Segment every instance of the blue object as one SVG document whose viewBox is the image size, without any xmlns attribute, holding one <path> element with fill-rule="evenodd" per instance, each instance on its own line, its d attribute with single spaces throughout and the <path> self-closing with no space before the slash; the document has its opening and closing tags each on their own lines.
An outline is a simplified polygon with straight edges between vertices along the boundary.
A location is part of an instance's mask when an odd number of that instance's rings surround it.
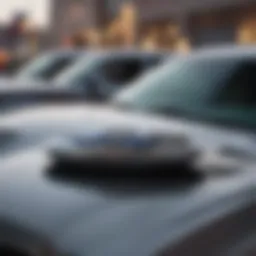
<svg viewBox="0 0 256 256">
<path fill-rule="evenodd" d="M 105 133 L 96 133 L 86 137 L 80 137 L 74 138 L 74 144 L 80 147 L 86 147 L 84 148 L 101 146 L 106 147 L 116 147 L 134 149 L 138 150 L 147 149 L 152 147 L 156 144 L 156 140 L 152 138 L 133 134 L 131 135 L 124 135 L 116 136 L 111 134 Z"/>
</svg>

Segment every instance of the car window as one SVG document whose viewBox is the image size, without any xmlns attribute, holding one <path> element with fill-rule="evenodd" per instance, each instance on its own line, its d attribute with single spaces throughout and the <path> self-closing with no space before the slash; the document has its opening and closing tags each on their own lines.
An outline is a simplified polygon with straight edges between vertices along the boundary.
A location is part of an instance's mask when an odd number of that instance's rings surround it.
<svg viewBox="0 0 256 256">
<path fill-rule="evenodd" d="M 197 58 L 183 59 L 170 62 L 162 67 L 134 83 L 134 85 L 120 93 L 114 100 L 115 103 L 121 104 L 142 110 L 150 111 L 154 111 L 171 114 L 175 113 L 186 117 L 228 125 L 239 127 L 245 127 L 256 128 L 256 123 L 255 116 L 256 112 L 255 103 L 255 90 L 253 86 L 255 83 L 256 67 L 253 63 L 234 58 Z"/>
<path fill-rule="evenodd" d="M 86 87 L 88 76 L 92 74 L 93 70 L 97 64 L 100 60 L 100 57 L 97 56 L 93 54 L 88 54 L 88 55 L 75 63 L 75 64 L 67 68 L 57 76 L 54 80 L 59 87 L 77 87 L 81 88 Z"/>
<path fill-rule="evenodd" d="M 216 104 L 224 106 L 243 107 L 248 107 L 252 106 L 256 107 L 256 62 L 251 62 L 249 61 L 241 63 L 234 72 L 230 79 L 225 86 L 216 97 Z"/>
<path fill-rule="evenodd" d="M 31 78 L 48 79 L 52 79 L 69 65 L 70 65 L 75 61 L 76 57 L 75 55 L 58 56 L 52 55 L 48 55 L 37 58 L 31 62 L 20 71 L 17 75 L 20 78 Z"/>
<path fill-rule="evenodd" d="M 155 56 L 153 57 L 154 56 L 150 57 L 145 61 L 147 69 L 148 68 L 152 68 L 161 64 L 166 60 L 166 58 L 162 56 Z"/>
<path fill-rule="evenodd" d="M 209 61 L 205 60 L 199 61 L 189 61 L 181 59 L 182 60 L 174 61 L 168 63 L 154 72 L 143 77 L 138 81 L 134 83 L 134 85 L 120 93 L 117 97 L 119 100 L 130 101 L 134 104 L 143 107 L 161 108 L 170 106 L 174 103 L 179 103 L 183 105 L 194 104 L 194 103 L 201 104 L 208 100 L 212 93 L 216 90 L 216 86 L 222 83 L 225 78 L 230 74 L 227 71 L 228 68 L 234 66 L 231 61 Z"/>
<path fill-rule="evenodd" d="M 121 60 L 112 60 L 108 61 L 102 65 L 101 69 L 101 73 L 108 83 L 119 84 L 125 84 L 130 82 L 136 79 L 144 70 L 144 66 L 142 61 L 138 59 L 123 59 Z"/>
</svg>

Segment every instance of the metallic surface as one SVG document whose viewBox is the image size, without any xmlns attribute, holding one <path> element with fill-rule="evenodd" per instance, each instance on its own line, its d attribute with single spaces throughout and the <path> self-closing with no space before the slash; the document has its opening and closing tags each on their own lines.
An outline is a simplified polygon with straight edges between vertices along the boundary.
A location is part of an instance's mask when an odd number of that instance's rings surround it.
<svg viewBox="0 0 256 256">
<path fill-rule="evenodd" d="M 170 181 L 161 182 L 153 179 L 150 183 L 137 181 L 103 180 L 99 179 L 91 180 L 86 180 L 79 184 L 71 180 L 56 180 L 47 174 L 48 156 L 41 151 L 34 151 L 14 155 L 1 162 L 0 184 L 1 188 L 0 199 L 1 203 L 0 208 L 0 240 L 26 244 L 32 246 L 48 244 L 54 245 L 58 251 L 78 255 L 100 256 L 107 255 L 151 255 L 167 246 L 173 245 L 202 228 L 207 226 L 222 218 L 247 209 L 255 205 L 255 170 L 243 170 L 232 175 L 221 175 L 213 177 L 207 177 L 202 181 L 189 184 L 178 185 Z M 236 226 L 232 227 L 233 232 L 242 231 L 241 226 L 254 228 L 251 217 L 246 214 L 239 221 Z"/>
</svg>

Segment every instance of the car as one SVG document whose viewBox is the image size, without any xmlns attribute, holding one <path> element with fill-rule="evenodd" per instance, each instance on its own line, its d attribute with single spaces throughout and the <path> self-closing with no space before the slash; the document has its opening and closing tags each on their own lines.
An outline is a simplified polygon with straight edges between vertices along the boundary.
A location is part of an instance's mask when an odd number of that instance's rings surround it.
<svg viewBox="0 0 256 256">
<path fill-rule="evenodd" d="M 153 72 L 142 77 L 131 86 L 113 98 L 112 103 L 104 106 L 78 104 L 58 106 L 51 105 L 18 111 L 1 119 L 0 126 L 1 155 L 0 170 L 1 193 L 0 218 L 0 252 L 23 253 L 27 254 L 37 252 L 48 255 L 86 255 L 90 256 L 113 255 L 158 256 L 187 255 L 188 251 L 193 255 L 231 255 L 246 256 L 255 251 L 255 183 L 255 143 L 254 139 L 255 125 L 245 115 L 251 115 L 247 107 L 244 115 L 227 115 L 225 108 L 229 108 L 228 101 L 215 109 L 210 96 L 220 95 L 215 90 L 222 95 L 230 85 L 229 81 L 239 81 L 235 77 L 242 63 L 253 60 L 253 52 L 251 48 L 242 49 L 238 48 L 198 52 L 184 58 L 167 63 Z M 247 103 L 245 94 L 241 94 L 235 96 L 239 103 L 239 95 L 243 100 L 236 108 L 230 103 L 236 114 L 243 110 Z M 163 171 L 158 167 L 168 162 L 168 167 Z M 182 173 L 183 178 L 176 180 L 175 175 Z M 238 64 L 234 70 L 228 65 Z"/>
<path fill-rule="evenodd" d="M 185 57 L 178 57 L 174 60 L 168 61 L 154 71 L 147 73 L 128 87 L 113 97 L 110 103 L 97 106 L 86 103 L 69 105 L 63 104 L 56 106 L 49 105 L 21 111 L 1 117 L 0 126 L 16 131 L 21 130 L 26 142 L 32 143 L 30 137 L 42 138 L 43 143 L 48 135 L 60 137 L 62 131 L 67 138 L 69 133 L 85 133 L 86 127 L 93 127 L 100 130 L 110 127 L 116 127 L 147 130 L 154 129 L 159 125 L 163 130 L 177 129 L 184 130 L 193 137 L 196 143 L 203 148 L 210 149 L 217 154 L 234 155 L 253 158 L 256 147 L 254 136 L 255 127 L 254 116 L 254 93 L 252 85 L 255 81 L 254 63 L 255 49 L 248 47 L 239 47 L 211 50 L 205 50 L 201 52 L 195 52 Z M 33 131 L 33 136 L 28 134 Z"/>
<path fill-rule="evenodd" d="M 144 73 L 161 64 L 169 55 L 165 53 L 151 52 L 146 52 L 135 50 L 110 50 L 106 51 L 93 51 L 81 54 L 80 60 L 75 63 L 69 68 L 65 69 L 62 74 L 47 82 L 38 80 L 16 79 L 3 79 L 0 82 L 0 111 L 6 113 L 17 108 L 29 106 L 36 104 L 65 101 L 67 102 L 76 100 L 81 101 L 97 101 L 99 102 L 108 100 L 110 96 L 122 88 L 127 86 L 131 82 Z"/>
</svg>

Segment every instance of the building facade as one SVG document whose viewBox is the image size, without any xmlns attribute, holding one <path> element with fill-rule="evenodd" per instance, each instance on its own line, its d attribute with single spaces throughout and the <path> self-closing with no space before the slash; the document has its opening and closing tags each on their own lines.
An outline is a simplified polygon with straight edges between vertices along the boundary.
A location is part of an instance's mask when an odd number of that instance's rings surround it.
<svg viewBox="0 0 256 256">
<path fill-rule="evenodd" d="M 180 42 L 186 42 L 195 47 L 213 44 L 228 43 L 256 43 L 255 33 L 256 11 L 256 0 L 181 0 L 177 1 L 167 0 L 135 0 L 138 11 L 140 20 L 141 40 L 150 40 L 158 44 L 171 47 Z"/>
<path fill-rule="evenodd" d="M 129 44 L 134 44 L 135 38 L 133 31 L 135 27 L 135 24 L 132 19 L 133 14 L 130 10 L 132 9 L 127 7 L 127 2 L 132 2 L 125 0 L 52 0 L 52 4 L 51 25 L 52 23 L 51 32 L 54 45 L 59 45 L 61 41 L 67 37 L 69 37 L 76 33 L 84 33 L 89 40 L 91 45 L 108 45 L 117 46 L 122 45 L 129 41 Z"/>
<path fill-rule="evenodd" d="M 101 0 L 51 0 L 52 5 L 51 8 L 52 11 L 51 16 L 51 25 L 52 23 L 51 31 L 52 37 L 55 44 L 60 42 L 64 38 L 69 36 L 75 33 L 81 32 L 82 30 L 89 29 L 95 27 L 100 23 L 102 18 L 104 18 L 101 11 L 104 7 Z"/>
<path fill-rule="evenodd" d="M 181 0 L 177 1 L 169 0 L 52 0 L 52 37 L 57 43 L 66 36 L 79 31 L 86 31 L 87 35 L 91 35 L 94 43 L 101 37 L 101 42 L 107 42 L 115 46 L 125 44 L 130 45 L 135 43 L 143 47 L 157 47 L 172 49 L 179 47 L 186 50 L 192 47 L 197 47 L 207 45 L 225 43 L 256 43 L 255 26 L 256 28 L 256 0 Z"/>
</svg>

